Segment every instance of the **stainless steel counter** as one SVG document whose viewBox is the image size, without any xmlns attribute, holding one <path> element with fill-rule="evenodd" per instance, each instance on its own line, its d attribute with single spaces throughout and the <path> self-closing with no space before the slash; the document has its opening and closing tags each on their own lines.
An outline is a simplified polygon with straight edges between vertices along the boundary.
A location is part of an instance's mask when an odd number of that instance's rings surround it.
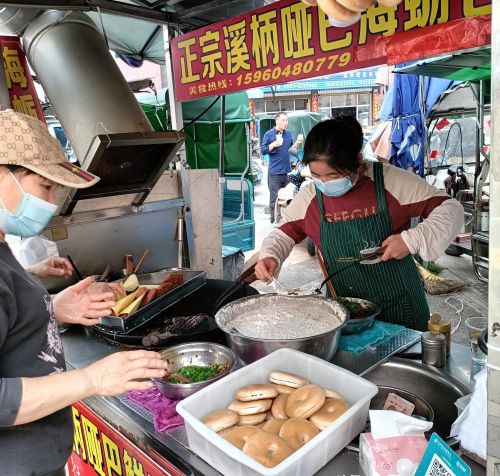
<svg viewBox="0 0 500 476">
<path fill-rule="evenodd" d="M 98 415 L 125 434 L 146 451 L 157 453 L 168 460 L 186 474 L 209 476 L 220 474 L 190 450 L 184 426 L 161 433 L 155 432 L 150 414 L 120 397 L 93 397 L 84 402 Z M 82 368 L 105 356 L 120 350 L 120 346 L 112 344 L 93 334 L 85 333 L 79 326 L 65 331 L 62 337 L 68 368 Z M 393 340 L 386 349 L 374 347 L 362 354 L 353 355 L 339 350 L 332 361 L 360 374 L 365 373 L 379 361 L 387 360 L 392 352 L 404 350 L 410 345 L 406 352 L 420 352 L 420 343 L 413 344 L 416 340 L 416 334 L 409 334 L 407 340 L 396 344 Z M 445 367 L 441 369 L 444 373 L 457 379 L 472 390 L 473 386 L 472 376 L 478 369 L 472 366 L 469 347 L 453 343 L 452 354 Z M 361 472 L 356 452 L 345 449 L 320 470 L 316 475 L 359 475 Z M 473 468 L 473 475 L 485 474 L 484 469 L 471 461 L 467 461 Z"/>
</svg>

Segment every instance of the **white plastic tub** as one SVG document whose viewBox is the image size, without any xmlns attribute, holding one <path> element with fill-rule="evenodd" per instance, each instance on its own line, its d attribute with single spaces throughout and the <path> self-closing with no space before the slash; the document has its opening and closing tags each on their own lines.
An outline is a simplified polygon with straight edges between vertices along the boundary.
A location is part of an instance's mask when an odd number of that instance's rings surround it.
<svg viewBox="0 0 500 476">
<path fill-rule="evenodd" d="M 368 414 L 370 400 L 378 391 L 377 386 L 346 370 L 320 359 L 301 352 L 289 349 L 279 349 L 271 354 L 223 378 L 182 401 L 177 406 L 177 411 L 184 418 L 190 448 L 217 470 L 228 476 L 247 476 L 254 475 L 277 476 L 307 476 L 315 473 L 337 454 L 364 429 Z M 244 385 L 256 383 L 267 383 L 269 374 L 274 370 L 288 371 L 307 378 L 311 383 L 334 389 L 343 395 L 351 407 L 330 426 L 276 467 L 266 468 L 242 452 L 203 424 L 201 419 L 214 410 L 226 408 L 234 398 L 236 390 Z"/>
</svg>

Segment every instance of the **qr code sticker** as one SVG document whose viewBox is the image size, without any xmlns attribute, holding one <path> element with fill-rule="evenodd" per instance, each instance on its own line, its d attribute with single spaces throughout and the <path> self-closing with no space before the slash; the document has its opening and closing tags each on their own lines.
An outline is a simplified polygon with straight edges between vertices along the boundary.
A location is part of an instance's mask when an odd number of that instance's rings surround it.
<svg viewBox="0 0 500 476">
<path fill-rule="evenodd" d="M 426 472 L 424 476 L 456 476 L 449 467 L 438 455 L 434 455 Z"/>
</svg>

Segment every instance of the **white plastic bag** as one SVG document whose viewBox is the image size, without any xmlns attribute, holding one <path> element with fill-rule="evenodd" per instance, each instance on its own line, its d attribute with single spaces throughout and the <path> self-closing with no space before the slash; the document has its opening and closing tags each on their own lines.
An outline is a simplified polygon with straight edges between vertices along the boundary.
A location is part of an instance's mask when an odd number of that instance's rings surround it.
<svg viewBox="0 0 500 476">
<path fill-rule="evenodd" d="M 476 383 L 475 388 L 469 403 L 453 424 L 450 433 L 451 436 L 458 437 L 462 447 L 471 453 L 475 454 L 486 461 L 487 436 L 487 373 L 485 368 L 476 375 Z"/>
<path fill-rule="evenodd" d="M 22 266 L 26 268 L 34 265 L 50 258 L 59 256 L 59 255 L 56 243 L 41 236 L 36 236 L 25 239 L 23 239 L 19 247 L 18 254 L 18 258 Z"/>
</svg>

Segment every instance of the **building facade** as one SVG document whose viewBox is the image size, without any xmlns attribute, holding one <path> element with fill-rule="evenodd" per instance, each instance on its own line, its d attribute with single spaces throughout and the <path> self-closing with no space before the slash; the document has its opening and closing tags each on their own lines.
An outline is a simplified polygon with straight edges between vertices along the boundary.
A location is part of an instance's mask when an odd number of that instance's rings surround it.
<svg viewBox="0 0 500 476">
<path fill-rule="evenodd" d="M 315 79 L 296 81 L 269 87 L 262 88 L 264 98 L 253 98 L 253 107 L 256 114 L 261 113 L 273 114 L 282 111 L 296 111 L 300 110 L 324 113 L 330 117 L 334 117 L 340 114 L 349 114 L 355 116 L 364 127 L 371 126 L 376 119 L 379 107 L 379 96 L 380 88 L 376 81 L 377 69 L 368 69 L 342 74 L 338 74 Z"/>
</svg>

